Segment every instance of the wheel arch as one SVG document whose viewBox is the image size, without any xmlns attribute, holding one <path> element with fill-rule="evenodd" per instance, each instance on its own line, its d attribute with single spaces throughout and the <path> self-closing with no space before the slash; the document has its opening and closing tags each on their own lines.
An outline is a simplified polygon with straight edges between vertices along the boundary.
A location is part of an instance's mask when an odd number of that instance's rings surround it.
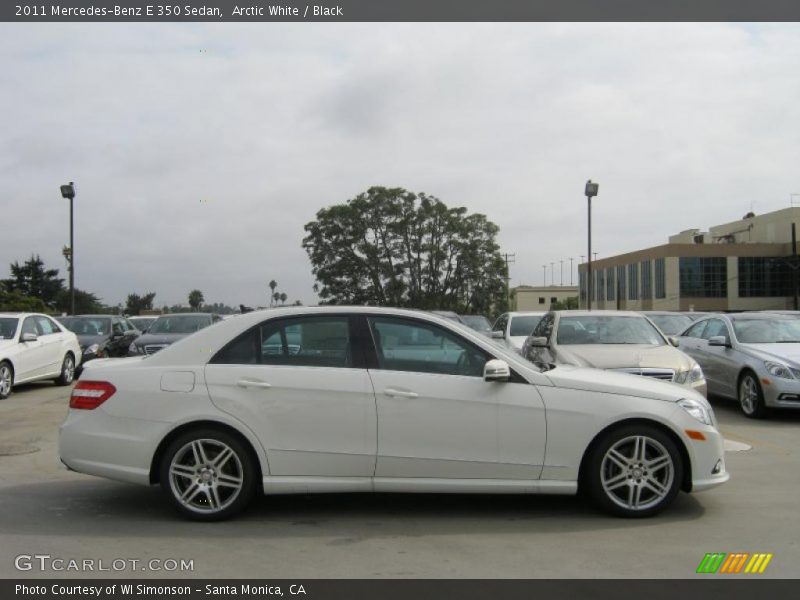
<svg viewBox="0 0 800 600">
<path fill-rule="evenodd" d="M 156 449 L 151 460 L 149 472 L 149 480 L 151 484 L 158 484 L 160 480 L 160 464 L 165 452 L 172 442 L 180 436 L 194 429 L 215 429 L 235 436 L 245 447 L 250 454 L 257 471 L 257 480 L 260 486 L 263 479 L 264 466 L 259 455 L 250 439 L 235 427 L 229 424 L 209 419 L 204 419 L 181 424 L 173 429 L 161 440 Z"/>
<path fill-rule="evenodd" d="M 586 488 L 587 470 L 590 457 L 602 438 L 610 432 L 620 428 L 632 425 L 645 425 L 653 427 L 670 437 L 678 449 L 683 465 L 683 479 L 680 485 L 680 489 L 685 492 L 690 492 L 692 488 L 692 463 L 685 443 L 675 431 L 660 421 L 643 418 L 628 418 L 610 424 L 595 435 L 584 451 L 581 460 L 578 477 L 578 489 L 580 493 Z"/>
</svg>

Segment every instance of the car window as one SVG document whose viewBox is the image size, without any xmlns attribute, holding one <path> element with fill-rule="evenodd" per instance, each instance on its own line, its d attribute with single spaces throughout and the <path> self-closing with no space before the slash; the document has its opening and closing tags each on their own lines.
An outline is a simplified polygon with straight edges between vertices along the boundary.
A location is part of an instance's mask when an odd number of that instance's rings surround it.
<svg viewBox="0 0 800 600">
<path fill-rule="evenodd" d="M 56 326 L 49 318 L 41 316 L 35 317 L 41 335 L 49 335 L 61 332 Z"/>
<path fill-rule="evenodd" d="M 698 338 L 702 338 L 702 333 L 708 322 L 709 321 L 702 321 L 697 323 L 682 334 L 686 337 Z"/>
<path fill-rule="evenodd" d="M 736 319 L 733 326 L 738 340 L 743 343 L 800 343 L 800 322 L 794 319 L 781 318 L 779 319 Z"/>
<path fill-rule="evenodd" d="M 498 318 L 493 327 L 493 331 L 498 331 L 505 332 L 508 321 L 508 314 L 503 314 Z"/>
<path fill-rule="evenodd" d="M 666 343 L 658 330 L 646 318 L 638 316 L 594 315 L 560 317 L 557 334 L 557 343 L 563 345 L 610 344 L 632 344 L 665 345 Z"/>
<path fill-rule="evenodd" d="M 709 319 L 706 329 L 702 332 L 702 338 L 707 340 L 713 337 L 720 336 L 729 337 L 728 331 L 725 322 L 720 319 Z"/>
<path fill-rule="evenodd" d="M 37 326 L 34 317 L 26 317 L 23 322 L 21 331 L 21 335 L 27 333 L 31 333 L 38 336 L 40 334 Z"/>
<path fill-rule="evenodd" d="M 549 339 L 551 335 L 555 319 L 555 315 L 551 313 L 548 313 L 541 319 L 531 334 L 536 337 L 543 337 Z"/>
<path fill-rule="evenodd" d="M 511 318 L 510 336 L 520 337 L 521 336 L 529 336 L 536 327 L 542 318 L 542 315 L 516 315 Z"/>
<path fill-rule="evenodd" d="M 148 333 L 157 334 L 188 334 L 193 333 L 210 325 L 212 321 L 211 317 L 204 315 L 171 315 L 159 317 L 152 325 Z"/>
<path fill-rule="evenodd" d="M 482 377 L 485 363 L 490 359 L 489 355 L 457 335 L 435 325 L 418 321 L 386 317 L 374 317 L 369 319 L 373 338 L 377 352 L 379 368 L 386 370 Z"/>
<path fill-rule="evenodd" d="M 15 335 L 18 322 L 18 319 L 9 317 L 0 317 L 0 340 L 7 339 L 13 339 Z"/>
<path fill-rule="evenodd" d="M 664 333 L 668 335 L 675 335 L 685 330 L 688 326 L 692 324 L 692 320 L 688 317 L 683 315 L 647 315 L 661 330 Z"/>
</svg>

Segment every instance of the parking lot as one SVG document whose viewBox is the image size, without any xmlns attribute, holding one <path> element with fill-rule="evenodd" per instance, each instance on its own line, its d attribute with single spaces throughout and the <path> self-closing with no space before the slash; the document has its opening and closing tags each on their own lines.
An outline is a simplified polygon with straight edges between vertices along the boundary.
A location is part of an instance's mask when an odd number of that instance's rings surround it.
<svg viewBox="0 0 800 600">
<path fill-rule="evenodd" d="M 713 401 L 723 434 L 732 442 L 726 460 L 733 479 L 724 486 L 696 495 L 681 494 L 671 509 L 651 520 L 619 520 L 599 513 L 578 498 L 550 496 L 402 495 L 350 495 L 288 496 L 265 498 L 243 516 L 228 522 L 205 524 L 182 521 L 170 511 L 157 488 L 148 489 L 68 472 L 57 460 L 57 429 L 67 409 L 69 389 L 45 383 L 18 387 L 0 406 L 0 577 L 166 576 L 292 578 L 605 578 L 691 578 L 706 552 L 762 552 L 775 554 L 763 577 L 795 577 L 798 572 L 800 525 L 795 513 L 799 492 L 797 432 L 800 428 L 800 413 L 779 414 L 764 422 L 745 419 L 732 402 Z M 15 558 L 22 554 L 69 559 L 138 560 L 136 570 L 94 572 L 39 570 L 38 564 L 25 573 L 15 569 Z M 166 573 L 162 570 L 140 570 L 150 560 L 192 560 L 192 572 Z"/>
</svg>

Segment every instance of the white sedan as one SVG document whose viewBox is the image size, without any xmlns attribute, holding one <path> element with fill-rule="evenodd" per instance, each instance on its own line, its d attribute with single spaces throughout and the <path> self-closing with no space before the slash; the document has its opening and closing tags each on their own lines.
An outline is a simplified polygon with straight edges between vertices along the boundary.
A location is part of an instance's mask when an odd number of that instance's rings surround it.
<svg viewBox="0 0 800 600">
<path fill-rule="evenodd" d="M 74 378 L 76 366 L 80 361 L 82 355 L 77 337 L 48 316 L 34 313 L 0 313 L 0 399 L 8 398 L 14 385 L 42 380 L 53 379 L 58 385 L 70 385 Z"/>
<path fill-rule="evenodd" d="M 244 509 L 258 492 L 270 494 L 328 492 L 475 492 L 573 494 L 584 487 L 601 507 L 619 516 L 648 517 L 669 505 L 680 491 L 701 491 L 727 481 L 722 440 L 710 405 L 700 393 L 664 382 L 566 365 L 542 371 L 511 350 L 503 349 L 481 334 L 429 313 L 383 308 L 353 307 L 292 308 L 253 312 L 205 328 L 151 356 L 91 361 L 72 392 L 69 413 L 60 430 L 60 456 L 68 469 L 143 485 L 160 484 L 170 503 L 183 515 L 200 520 L 219 520 Z"/>
</svg>

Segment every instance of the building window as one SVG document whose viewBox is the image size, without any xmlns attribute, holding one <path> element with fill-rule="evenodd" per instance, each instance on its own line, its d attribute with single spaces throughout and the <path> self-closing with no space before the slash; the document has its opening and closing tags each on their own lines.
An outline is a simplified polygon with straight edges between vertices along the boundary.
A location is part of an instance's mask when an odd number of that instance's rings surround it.
<svg viewBox="0 0 800 600">
<path fill-rule="evenodd" d="M 615 271 L 614 267 L 606 269 L 607 295 L 607 300 L 611 301 L 615 301 Z"/>
<path fill-rule="evenodd" d="M 620 301 L 624 300 L 626 295 L 626 289 L 625 266 L 617 266 L 617 278 L 618 284 L 617 288 L 618 292 L 618 297 Z"/>
<path fill-rule="evenodd" d="M 770 297 L 789 296 L 793 295 L 793 274 L 787 263 L 787 259 L 764 257 L 738 257 L 738 285 L 740 297 Z"/>
<path fill-rule="evenodd" d="M 545 297 L 539 297 L 538 299 L 538 303 L 541 304 L 545 304 Z"/>
<path fill-rule="evenodd" d="M 662 299 L 666 297 L 665 272 L 665 258 L 657 258 L 655 261 L 655 298 Z"/>
<path fill-rule="evenodd" d="M 628 264 L 628 300 L 638 300 L 639 296 L 638 267 L 637 263 Z"/>
<path fill-rule="evenodd" d="M 604 274 L 606 272 L 602 269 L 598 269 L 597 274 L 597 302 L 605 300 L 605 281 Z"/>
<path fill-rule="evenodd" d="M 727 297 L 727 259 L 723 257 L 680 257 L 679 264 L 680 296 L 685 297 L 701 297 L 722 298 Z"/>
<path fill-rule="evenodd" d="M 651 260 L 641 261 L 641 299 L 652 299 L 651 267 Z"/>
<path fill-rule="evenodd" d="M 551 304 L 554 304 L 558 302 L 558 298 L 556 297 L 551 297 Z"/>
</svg>

